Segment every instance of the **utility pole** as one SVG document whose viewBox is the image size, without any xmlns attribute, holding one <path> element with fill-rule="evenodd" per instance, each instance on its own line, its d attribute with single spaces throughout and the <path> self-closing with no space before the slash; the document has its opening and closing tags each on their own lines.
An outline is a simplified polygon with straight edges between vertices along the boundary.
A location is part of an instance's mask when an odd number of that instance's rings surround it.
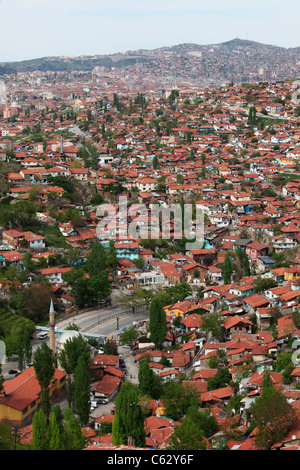
<svg viewBox="0 0 300 470">
<path fill-rule="evenodd" d="M 20 437 L 20 433 L 19 433 L 18 429 L 14 428 L 12 428 L 12 434 L 14 438 L 14 450 L 16 450 L 17 438 Z"/>
</svg>

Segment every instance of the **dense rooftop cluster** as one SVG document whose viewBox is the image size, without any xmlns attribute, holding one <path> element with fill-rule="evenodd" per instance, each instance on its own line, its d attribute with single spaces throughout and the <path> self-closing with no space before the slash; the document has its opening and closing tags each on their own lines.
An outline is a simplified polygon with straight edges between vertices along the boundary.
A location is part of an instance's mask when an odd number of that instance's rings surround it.
<svg viewBox="0 0 300 470">
<path fill-rule="evenodd" d="M 1 288 L 0 338 L 6 334 L 1 318 L 8 309 L 36 323 L 47 321 L 50 299 L 55 297 L 56 311 L 61 317 L 86 307 L 94 307 L 114 290 L 123 295 L 124 309 L 149 304 L 158 297 L 166 319 L 166 333 L 159 346 L 151 337 L 150 321 L 139 327 L 131 345 L 137 367 L 147 361 L 149 369 L 163 384 L 173 381 L 196 393 L 202 412 L 209 410 L 216 424 L 212 433 L 207 431 L 201 442 L 205 448 L 257 449 L 261 430 L 250 411 L 255 399 L 264 398 L 263 387 L 272 386 L 284 396 L 297 416 L 271 448 L 299 447 L 299 368 L 292 358 L 299 338 L 300 259 L 299 252 L 300 215 L 300 180 L 299 175 L 300 137 L 297 81 L 228 84 L 217 87 L 195 85 L 164 89 L 161 82 L 132 80 L 118 71 L 95 70 L 91 77 L 84 73 L 35 72 L 6 77 L 6 94 L 3 98 L 0 125 L 1 194 L 0 209 L 1 240 L 0 244 Z M 149 399 L 145 421 L 146 448 L 167 448 L 177 425 L 184 427 L 187 409 L 173 416 L 166 395 L 154 396 Z M 153 220 L 154 207 L 167 211 L 173 204 L 193 207 L 192 227 L 197 226 L 196 207 L 204 213 L 203 246 L 186 248 L 188 240 L 179 233 L 174 220 Z M 92 385 L 92 392 L 110 401 L 119 391 L 126 375 L 119 369 L 119 355 L 94 356 L 93 369 L 100 373 Z M 107 275 L 107 284 L 94 284 L 88 281 L 97 277 L 91 267 L 89 255 L 99 243 L 109 254 L 102 269 Z M 96 436 L 95 431 L 102 421 L 111 423 L 113 415 L 105 415 L 90 424 L 84 432 L 89 438 L 89 448 L 113 448 L 111 434 Z M 158 222 L 158 237 L 148 237 L 154 222 Z M 31 368 L 24 382 L 37 384 Z M 127 230 L 135 224 L 138 228 L 135 237 Z M 127 198 L 127 211 L 120 203 L 120 197 Z M 93 293 L 93 285 L 104 287 Z M 79 278 L 89 291 L 82 289 Z"/>
</svg>

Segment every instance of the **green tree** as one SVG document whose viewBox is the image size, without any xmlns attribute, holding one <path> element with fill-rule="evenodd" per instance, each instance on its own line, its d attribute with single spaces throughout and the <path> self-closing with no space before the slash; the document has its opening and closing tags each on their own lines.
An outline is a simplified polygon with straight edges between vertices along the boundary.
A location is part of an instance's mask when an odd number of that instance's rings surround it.
<svg viewBox="0 0 300 470">
<path fill-rule="evenodd" d="M 115 269 L 117 266 L 117 251 L 114 244 L 113 240 L 110 240 L 107 255 L 107 267 L 111 269 Z"/>
<path fill-rule="evenodd" d="M 215 313 L 211 314 L 212 313 L 208 313 L 203 315 L 202 316 L 201 330 L 207 333 L 211 333 L 213 337 L 220 339 L 222 338 L 223 334 L 223 320 L 221 316 L 219 314 Z"/>
<path fill-rule="evenodd" d="M 32 422 L 33 436 L 33 446 L 34 450 L 49 450 L 48 429 L 46 417 L 42 407 L 41 409 L 34 414 Z"/>
<path fill-rule="evenodd" d="M 170 106 L 174 106 L 176 99 L 179 95 L 179 94 L 178 90 L 176 90 L 172 89 L 170 94 L 168 98 L 168 99 Z"/>
<path fill-rule="evenodd" d="M 181 423 L 175 426 L 173 434 L 171 436 L 170 441 L 168 445 L 167 450 L 174 451 L 189 451 L 206 450 L 207 446 L 207 443 L 203 436 L 203 432 L 197 425 L 190 417 L 185 417 Z"/>
<path fill-rule="evenodd" d="M 138 339 L 139 335 L 138 331 L 135 325 L 132 325 L 128 327 L 121 333 L 119 340 L 119 344 L 123 346 L 125 345 L 129 345 L 131 348 L 137 339 Z"/>
<path fill-rule="evenodd" d="M 252 415 L 254 423 L 258 430 L 255 436 L 255 442 L 259 449 L 270 450 L 273 444 L 282 440 L 293 426 L 297 419 L 296 410 L 288 403 L 287 399 L 281 390 L 277 389 L 273 384 L 271 380 L 269 370 L 264 373 L 261 396 L 252 404 L 249 411 Z"/>
<path fill-rule="evenodd" d="M 80 148 L 78 152 L 78 156 L 84 160 L 85 165 L 87 168 L 91 168 L 97 170 L 99 166 L 99 153 L 96 147 L 94 146 L 89 142 L 85 142 Z M 86 121 L 85 130 L 89 129 L 88 128 L 89 123 L 90 122 Z"/>
<path fill-rule="evenodd" d="M 208 390 L 213 390 L 227 386 L 232 380 L 229 370 L 226 366 L 225 368 L 221 368 L 214 377 L 209 378 L 207 383 L 208 385 Z"/>
<path fill-rule="evenodd" d="M 36 268 L 36 264 L 32 259 L 32 253 L 28 252 L 29 253 L 25 253 L 23 257 L 23 266 L 25 267 L 26 271 L 33 272 Z"/>
<path fill-rule="evenodd" d="M 97 242 L 96 242 L 92 244 L 91 249 L 87 257 L 87 270 L 90 277 L 94 276 L 103 271 L 107 268 L 109 264 L 108 259 L 108 253 L 101 243 Z"/>
<path fill-rule="evenodd" d="M 88 305 L 95 305 L 102 300 L 107 298 L 109 296 L 111 289 L 111 285 L 109 279 L 109 273 L 106 271 L 102 271 L 90 277 L 88 281 L 88 288 L 89 300 Z"/>
<path fill-rule="evenodd" d="M 164 384 L 163 391 L 161 398 L 163 405 L 165 414 L 170 417 L 176 421 L 178 421 L 184 416 L 185 416 L 189 408 L 193 406 L 199 407 L 201 404 L 201 400 L 199 396 L 198 391 L 190 385 L 185 386 L 181 382 L 177 382 L 170 380 Z"/>
<path fill-rule="evenodd" d="M 187 412 L 186 416 L 193 420 L 199 429 L 203 431 L 203 435 L 207 438 L 209 438 L 215 434 L 218 430 L 219 426 L 216 417 L 212 414 L 210 410 L 208 409 L 199 408 L 199 406 L 195 406 L 191 405 Z"/>
<path fill-rule="evenodd" d="M 76 411 L 79 417 L 80 421 L 83 426 L 87 424 L 89 420 L 90 408 L 90 377 L 89 370 L 87 367 L 86 361 L 83 356 L 80 356 L 74 373 L 74 402 L 76 409 Z"/>
<path fill-rule="evenodd" d="M 248 124 L 251 126 L 255 126 L 257 123 L 257 108 L 256 110 L 255 106 L 251 106 L 249 110 L 248 119 Z"/>
<path fill-rule="evenodd" d="M 32 348 L 30 340 L 30 334 L 28 330 L 22 330 L 22 332 L 19 337 L 17 350 L 18 358 L 18 370 L 23 371 L 25 367 L 25 363 L 29 363 L 31 362 L 32 354 Z"/>
<path fill-rule="evenodd" d="M 293 364 L 292 359 L 292 352 L 288 351 L 283 351 L 277 355 L 277 359 L 276 361 L 275 368 L 276 372 L 282 373 L 286 368 L 288 366 L 291 364 Z"/>
<path fill-rule="evenodd" d="M 246 276 L 250 276 L 251 272 L 248 255 L 247 255 L 246 251 L 241 248 L 242 247 L 237 247 L 237 249 L 236 251 L 238 259 L 240 263 L 241 271 L 241 277 Z"/>
<path fill-rule="evenodd" d="M 11 424 L 7 422 L 3 421 L 1 422 L 0 423 L 0 450 L 12 450 L 14 445 L 13 432 Z"/>
<path fill-rule="evenodd" d="M 26 336 L 30 337 L 35 331 L 35 324 L 30 320 L 26 318 L 14 315 L 9 312 L 0 314 L 0 332 L 1 336 L 5 343 L 6 347 L 6 353 L 8 357 L 14 354 L 18 354 L 19 348 L 19 344 L 23 342 L 23 337 Z"/>
<path fill-rule="evenodd" d="M 148 362 L 144 359 L 140 364 L 138 373 L 139 387 L 141 394 L 147 394 L 151 397 L 153 397 L 155 379 L 154 378 L 154 373 L 152 369 L 150 369 Z"/>
<path fill-rule="evenodd" d="M 172 299 L 171 302 L 174 303 L 185 300 L 188 296 L 192 295 L 192 289 L 191 287 L 188 283 L 184 282 L 180 284 L 178 284 L 175 286 L 168 287 L 166 291 L 165 292 L 169 295 L 170 295 Z"/>
<path fill-rule="evenodd" d="M 60 450 L 62 449 L 62 445 L 60 427 L 58 421 L 57 423 L 57 418 L 56 414 L 51 412 L 50 414 L 49 421 L 48 429 L 49 441 L 49 450 Z"/>
<path fill-rule="evenodd" d="M 108 271 L 102 269 L 98 271 L 95 269 L 91 275 L 88 273 L 82 268 L 73 268 L 64 274 L 64 279 L 70 287 L 71 294 L 74 296 L 76 304 L 80 307 L 85 305 L 94 306 L 109 295 L 111 288 Z"/>
<path fill-rule="evenodd" d="M 113 355 L 117 356 L 118 354 L 118 346 L 116 340 L 112 338 L 109 338 L 105 343 L 104 349 L 104 353 L 109 355 Z"/>
<path fill-rule="evenodd" d="M 155 295 L 154 291 L 151 289 L 142 289 L 142 293 L 144 300 L 144 302 L 147 307 L 147 309 L 150 305 L 152 300 Z"/>
<path fill-rule="evenodd" d="M 24 312 L 25 316 L 35 322 L 47 319 L 49 312 L 49 307 L 52 297 L 52 293 L 50 285 L 46 285 L 34 286 L 34 285 L 24 289 L 23 292 Z"/>
<path fill-rule="evenodd" d="M 129 294 L 123 295 L 118 297 L 118 304 L 125 308 L 126 310 L 130 310 L 134 313 L 137 308 L 142 307 L 145 303 L 145 301 L 142 289 L 139 283 L 135 282 L 132 289 L 127 293 Z"/>
<path fill-rule="evenodd" d="M 51 418 L 51 415 L 55 415 L 55 421 L 59 431 L 61 444 L 61 447 L 63 447 L 63 436 L 64 432 L 63 419 L 63 413 L 59 404 L 57 404 L 52 406 L 50 416 Z"/>
<path fill-rule="evenodd" d="M 76 269 L 74 268 L 67 272 L 63 274 L 63 278 L 66 283 L 71 287 L 70 290 L 71 295 L 74 296 L 76 305 L 80 307 L 90 304 L 89 289 L 89 280 L 84 269 Z"/>
<path fill-rule="evenodd" d="M 124 382 L 121 387 L 119 394 L 116 401 L 116 409 L 114 417 L 112 429 L 113 435 L 113 445 L 126 445 L 130 443 L 138 447 L 145 447 L 144 415 L 140 406 L 138 396 L 138 388 L 130 382 Z"/>
<path fill-rule="evenodd" d="M 153 164 L 153 169 L 157 170 L 155 169 L 157 169 L 159 164 L 158 157 L 155 155 L 152 162 Z"/>
<path fill-rule="evenodd" d="M 229 284 L 231 281 L 232 276 L 233 272 L 233 268 L 230 254 L 227 252 L 225 256 L 225 258 L 224 263 L 222 268 L 222 272 L 224 283 L 225 284 Z"/>
<path fill-rule="evenodd" d="M 155 374 L 149 366 L 147 360 L 145 360 L 140 364 L 138 377 L 139 381 L 139 391 L 142 396 L 147 396 L 153 399 L 159 399 L 162 393 L 163 389 L 163 383 L 161 378 Z"/>
<path fill-rule="evenodd" d="M 55 371 L 55 361 L 54 357 L 53 352 L 46 343 L 42 343 L 41 347 L 38 347 L 34 355 L 33 365 L 35 372 L 41 391 L 41 400 L 42 406 L 46 416 L 48 416 L 50 412 L 50 401 L 49 388 L 51 384 Z"/>
<path fill-rule="evenodd" d="M 149 321 L 150 339 L 155 345 L 159 349 L 161 348 L 164 341 L 165 341 L 167 330 L 166 313 L 157 297 L 154 297 L 151 302 L 149 313 Z"/>
<path fill-rule="evenodd" d="M 259 276 L 253 281 L 254 291 L 257 292 L 261 292 L 267 289 L 269 289 L 277 286 L 277 284 L 275 280 L 271 279 L 263 278 L 260 276 Z"/>
<path fill-rule="evenodd" d="M 85 442 L 84 436 L 81 431 L 81 427 L 70 408 L 65 408 L 63 418 L 64 416 L 64 450 L 82 450 L 84 446 Z"/>
<path fill-rule="evenodd" d="M 78 364 L 79 358 L 84 358 L 86 368 L 88 368 L 90 364 L 91 356 L 91 349 L 87 341 L 80 335 L 74 337 L 69 339 L 65 342 L 63 350 L 60 353 L 58 357 L 60 365 L 66 372 L 68 376 L 68 397 L 69 407 L 74 401 L 74 385 L 72 379 L 74 373 Z"/>
</svg>

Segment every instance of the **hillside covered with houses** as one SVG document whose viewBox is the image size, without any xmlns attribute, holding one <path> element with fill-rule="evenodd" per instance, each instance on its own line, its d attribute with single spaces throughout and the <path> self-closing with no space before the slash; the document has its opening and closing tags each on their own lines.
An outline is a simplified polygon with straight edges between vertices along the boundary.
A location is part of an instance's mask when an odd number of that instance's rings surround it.
<svg viewBox="0 0 300 470">
<path fill-rule="evenodd" d="M 7 343 L 7 357 L 18 355 L 22 334 L 13 327 L 17 318 L 33 333 L 36 327 L 48 325 L 50 301 L 54 303 L 56 317 L 63 320 L 104 304 L 114 309 L 114 299 L 127 310 L 145 309 L 149 314 L 145 321 L 128 328 L 116 338 L 117 346 L 130 346 L 130 360 L 137 371 L 138 380 L 131 384 L 143 403 L 142 438 L 116 443 L 116 423 L 120 421 L 118 397 L 131 381 L 122 369 L 118 349 L 91 353 L 88 370 L 91 394 L 111 406 L 111 410 L 94 419 L 91 413 L 81 429 L 85 449 L 139 448 L 152 449 L 186 449 L 189 430 L 194 429 L 197 449 L 256 450 L 300 449 L 300 370 L 297 357 L 300 339 L 300 135 L 297 81 L 226 84 L 217 87 L 189 85 L 182 81 L 176 88 L 165 90 L 153 79 L 139 87 L 138 72 L 130 90 L 125 79 L 102 73 L 26 72 L 5 77 L 9 96 L 0 108 L 0 339 Z M 20 444 L 33 446 L 32 422 L 41 396 L 34 366 L 29 366 L 13 378 L 0 382 L 0 422 L 13 415 L 20 434 Z M 183 220 L 188 207 L 192 207 L 191 229 L 196 230 L 198 209 L 203 216 L 202 247 L 193 246 L 169 213 L 174 205 L 181 208 Z M 53 397 L 62 397 L 68 390 L 67 372 L 60 364 L 55 370 L 51 390 Z M 273 397 L 273 414 L 268 415 L 269 397 Z M 264 422 L 260 406 L 265 410 Z M 29 404 L 34 410 L 28 415 Z"/>
</svg>

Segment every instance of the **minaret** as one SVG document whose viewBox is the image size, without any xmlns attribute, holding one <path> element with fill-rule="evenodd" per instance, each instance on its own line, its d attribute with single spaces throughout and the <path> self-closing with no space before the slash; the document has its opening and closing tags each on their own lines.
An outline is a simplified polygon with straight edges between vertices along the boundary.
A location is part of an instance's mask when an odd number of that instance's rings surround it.
<svg viewBox="0 0 300 470">
<path fill-rule="evenodd" d="M 51 348 L 55 357 L 55 312 L 53 304 L 53 300 L 51 299 L 50 307 L 49 312 L 49 323 L 50 341 L 50 350 Z"/>
</svg>

